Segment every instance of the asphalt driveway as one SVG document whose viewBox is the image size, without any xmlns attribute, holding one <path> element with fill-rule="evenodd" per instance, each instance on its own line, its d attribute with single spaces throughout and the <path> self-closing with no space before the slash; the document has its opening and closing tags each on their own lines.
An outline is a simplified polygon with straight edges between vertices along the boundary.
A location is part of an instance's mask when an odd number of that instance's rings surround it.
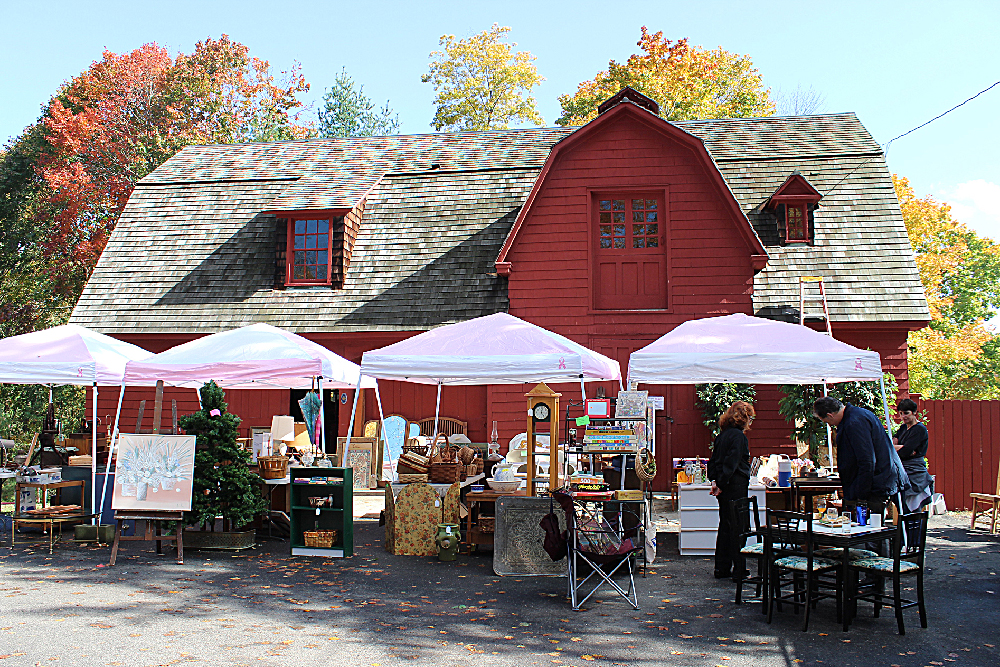
<svg viewBox="0 0 1000 667">
<path fill-rule="evenodd" d="M 891 612 L 875 620 L 869 608 L 864 609 L 848 634 L 839 630 L 830 601 L 821 602 L 807 633 L 801 632 L 799 618 L 786 611 L 769 626 L 756 603 L 734 606 L 732 584 L 712 578 L 712 564 L 701 558 L 662 556 L 638 583 L 641 608 L 638 612 L 607 594 L 583 612 L 570 611 L 563 578 L 502 578 L 493 574 L 490 557 L 476 555 L 445 564 L 432 559 L 390 556 L 381 548 L 382 529 L 373 521 L 356 522 L 356 555 L 351 559 L 289 558 L 286 543 L 271 542 L 238 554 L 189 550 L 182 566 L 139 543 L 126 543 L 115 568 L 107 568 L 108 547 L 81 547 L 65 540 L 50 557 L 47 545 L 9 547 L 9 532 L 0 549 L 0 667 L 31 665 L 335 665 L 377 667 L 418 664 L 451 665 L 754 665 L 917 666 L 929 665 L 1000 666 L 1000 539 L 980 533 L 969 535 L 963 514 L 933 518 L 930 533 L 927 590 L 930 628 L 921 630 L 915 610 L 907 613 L 907 636 L 898 637 Z"/>
</svg>

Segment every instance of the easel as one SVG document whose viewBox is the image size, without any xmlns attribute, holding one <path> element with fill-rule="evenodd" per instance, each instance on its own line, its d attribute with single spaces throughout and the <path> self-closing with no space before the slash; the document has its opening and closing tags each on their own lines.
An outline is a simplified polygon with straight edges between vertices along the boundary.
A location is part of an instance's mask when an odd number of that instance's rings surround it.
<svg viewBox="0 0 1000 667">
<path fill-rule="evenodd" d="M 177 564 L 183 564 L 183 511 L 132 511 L 115 511 L 116 526 L 115 535 L 111 553 L 110 566 L 115 564 L 120 541 L 156 541 L 157 554 L 162 554 L 162 542 L 175 542 L 177 550 Z M 122 531 L 124 522 L 131 520 L 145 522 L 145 529 L 143 535 L 123 536 Z M 177 521 L 179 524 L 173 536 L 162 535 L 161 528 L 161 521 Z M 155 536 L 152 531 L 155 522 Z"/>
<path fill-rule="evenodd" d="M 177 550 L 177 564 L 183 564 L 183 511 L 121 510 L 115 510 L 116 528 L 109 567 L 115 564 L 120 541 L 156 541 L 157 554 L 162 554 L 162 542 L 175 542 Z M 159 435 L 161 422 L 164 383 L 161 379 L 156 385 L 154 408 L 153 433 Z M 145 526 L 144 533 L 127 536 L 121 535 L 125 521 L 143 521 Z M 173 536 L 163 536 L 161 522 L 175 520 L 178 524 Z M 144 405 L 144 400 L 139 412 L 139 419 L 136 430 L 139 431 Z M 176 433 L 176 402 L 173 406 L 174 426 L 172 430 Z M 155 535 L 153 531 L 153 524 L 155 524 Z"/>
</svg>

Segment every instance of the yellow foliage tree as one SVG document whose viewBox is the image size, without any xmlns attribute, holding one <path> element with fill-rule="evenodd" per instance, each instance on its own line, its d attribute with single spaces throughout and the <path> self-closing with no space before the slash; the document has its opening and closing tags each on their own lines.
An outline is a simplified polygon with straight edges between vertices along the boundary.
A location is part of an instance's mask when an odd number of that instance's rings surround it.
<svg viewBox="0 0 1000 667">
<path fill-rule="evenodd" d="M 1000 353 L 1000 341 L 984 324 L 1000 304 L 1000 246 L 979 236 L 951 216 L 951 207 L 930 197 L 918 197 L 906 178 L 893 175 L 893 181 L 926 296 L 932 320 L 928 327 L 910 334 L 908 340 L 910 389 L 929 398 L 973 399 L 1000 398 L 1000 377 L 997 373 L 995 361 Z"/>
<path fill-rule="evenodd" d="M 441 51 L 432 52 L 428 73 L 421 76 L 424 83 L 432 83 L 436 94 L 434 101 L 437 109 L 431 125 L 438 131 L 506 129 L 511 123 L 530 122 L 540 126 L 545 124 L 537 109 L 530 91 L 544 80 L 538 73 L 534 63 L 535 57 L 526 51 L 512 52 L 517 43 L 505 43 L 504 38 L 511 29 L 494 24 L 490 29 L 466 39 L 456 40 L 455 35 L 445 35 L 440 38 Z"/>
<path fill-rule="evenodd" d="M 670 120 L 772 116 L 776 107 L 749 56 L 735 54 L 721 48 L 705 49 L 699 46 L 690 46 L 686 38 L 676 41 L 664 39 L 662 30 L 651 35 L 643 25 L 637 44 L 645 54 L 633 54 L 624 65 L 611 59 L 607 70 L 599 73 L 594 79 L 582 82 L 574 95 L 563 95 L 558 98 L 564 113 L 556 122 L 560 126 L 580 125 L 594 118 L 601 103 L 627 86 L 647 95 L 660 105 L 660 116 Z"/>
</svg>

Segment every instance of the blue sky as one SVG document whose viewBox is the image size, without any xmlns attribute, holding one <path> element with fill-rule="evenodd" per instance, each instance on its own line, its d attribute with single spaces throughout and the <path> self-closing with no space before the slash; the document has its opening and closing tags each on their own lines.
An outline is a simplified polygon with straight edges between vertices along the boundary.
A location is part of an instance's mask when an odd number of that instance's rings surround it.
<svg viewBox="0 0 1000 667">
<path fill-rule="evenodd" d="M 39 110 L 61 83 L 84 69 L 106 49 L 124 53 L 153 40 L 174 52 L 190 52 L 197 40 L 226 33 L 281 71 L 297 60 L 312 88 L 306 99 L 315 104 L 343 66 L 378 104 L 387 101 L 399 113 L 403 133 L 431 132 L 433 90 L 419 80 L 441 34 L 471 35 L 497 23 L 512 27 L 511 39 L 536 56 L 539 72 L 547 79 L 534 95 L 548 125 L 559 116 L 558 97 L 606 67 L 609 59 L 623 60 L 636 51 L 640 26 L 697 44 L 750 55 L 772 91 L 812 87 L 826 99 L 821 112 L 855 111 L 877 141 L 883 144 L 1000 80 L 1000 1 L 751 2 L 721 1 L 681 2 L 492 2 L 212 2 L 30 2 L 0 0 L 6 28 L 0 46 L 0 141 L 16 136 L 39 116 Z M 891 170 L 909 177 L 919 194 L 932 194 L 954 206 L 957 219 L 1000 241 L 1000 86 L 932 124 L 892 144 L 888 159 Z"/>
</svg>

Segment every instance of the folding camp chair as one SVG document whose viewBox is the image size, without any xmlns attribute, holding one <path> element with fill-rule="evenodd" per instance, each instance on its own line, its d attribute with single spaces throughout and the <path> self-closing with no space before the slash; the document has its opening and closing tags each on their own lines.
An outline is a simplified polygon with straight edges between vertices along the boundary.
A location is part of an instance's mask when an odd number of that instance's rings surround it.
<svg viewBox="0 0 1000 667">
<path fill-rule="evenodd" d="M 565 512 L 570 535 L 568 543 L 568 591 L 573 610 L 577 610 L 602 587 L 610 588 L 638 610 L 638 604 L 634 576 L 639 553 L 644 549 L 644 520 L 636 508 L 643 506 L 634 502 L 575 499 L 558 492 L 556 497 Z M 627 588 L 620 585 L 614 578 L 628 576 Z"/>
</svg>

